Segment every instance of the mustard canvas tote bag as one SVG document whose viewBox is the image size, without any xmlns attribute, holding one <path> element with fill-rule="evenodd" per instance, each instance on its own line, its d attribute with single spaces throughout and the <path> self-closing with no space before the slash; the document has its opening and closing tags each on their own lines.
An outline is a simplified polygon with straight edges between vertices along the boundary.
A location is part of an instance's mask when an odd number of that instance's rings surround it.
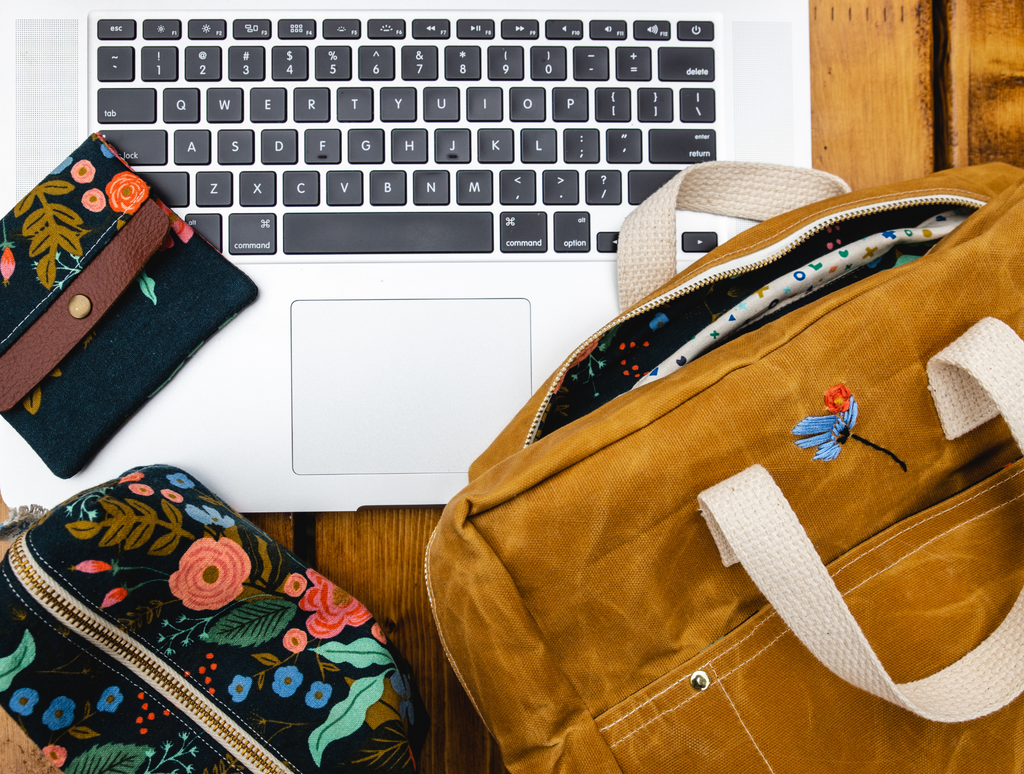
<svg viewBox="0 0 1024 774">
<path fill-rule="evenodd" d="M 826 197 L 758 223 L 674 277 L 676 205 L 713 211 L 735 195 L 710 163 L 688 169 L 637 209 L 619 235 L 623 313 L 579 346 L 472 467 L 469 485 L 447 506 L 426 552 L 426 578 L 436 623 L 451 664 L 499 747 L 509 771 L 645 774 L 686 771 L 739 773 L 1024 772 L 1024 555 L 1024 409 L 1024 260 L 1024 171 L 1000 164 L 940 172 L 918 181 Z M 785 210 L 786 197 L 747 178 L 748 214 Z"/>
</svg>

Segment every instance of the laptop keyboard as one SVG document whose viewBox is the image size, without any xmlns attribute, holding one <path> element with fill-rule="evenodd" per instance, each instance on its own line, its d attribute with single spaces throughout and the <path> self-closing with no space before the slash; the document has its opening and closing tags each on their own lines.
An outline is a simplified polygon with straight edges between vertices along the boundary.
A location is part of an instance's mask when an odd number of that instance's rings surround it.
<svg viewBox="0 0 1024 774">
<path fill-rule="evenodd" d="M 280 261 L 281 256 L 480 254 L 571 257 L 615 250 L 618 227 L 627 212 L 685 165 L 717 158 L 715 14 L 698 18 L 545 18 L 513 12 L 507 17 L 470 18 L 465 12 L 406 18 L 349 14 L 350 18 L 232 18 L 218 12 L 196 19 L 169 12 L 129 18 L 95 13 L 91 20 L 91 81 L 95 125 L 167 203 L 228 256 Z M 713 247 L 711 233 L 701 247 Z"/>
</svg>

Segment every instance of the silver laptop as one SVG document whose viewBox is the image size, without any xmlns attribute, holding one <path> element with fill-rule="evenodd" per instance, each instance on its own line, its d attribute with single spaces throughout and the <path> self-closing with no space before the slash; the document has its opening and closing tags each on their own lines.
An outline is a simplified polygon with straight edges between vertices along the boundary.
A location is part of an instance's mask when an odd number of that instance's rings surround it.
<svg viewBox="0 0 1024 774">
<path fill-rule="evenodd" d="M 164 461 L 192 472 L 242 511 L 315 511 L 445 503 L 467 482 L 468 467 L 577 344 L 618 312 L 615 264 L 616 235 L 628 211 L 686 164 L 719 158 L 811 165 L 807 3 L 691 0 L 620 2 L 566 0 L 520 7 L 492 2 L 372 4 L 304 3 L 38 0 L 4 3 L 0 15 L 0 206 L 6 211 L 92 131 L 102 131 L 167 203 L 248 273 L 261 289 L 258 301 L 204 346 L 74 479 L 57 480 L 7 423 L 0 423 L 0 492 L 8 504 L 51 504 L 135 465 Z M 743 225 L 711 216 L 679 216 L 680 265 L 734 235 Z"/>
</svg>

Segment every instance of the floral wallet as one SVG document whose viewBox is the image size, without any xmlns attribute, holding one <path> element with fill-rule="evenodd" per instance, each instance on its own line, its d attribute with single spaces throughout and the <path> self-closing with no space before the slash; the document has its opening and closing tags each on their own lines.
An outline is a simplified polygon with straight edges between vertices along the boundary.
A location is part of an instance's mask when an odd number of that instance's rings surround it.
<svg viewBox="0 0 1024 774">
<path fill-rule="evenodd" d="M 174 468 L 154 466 L 137 469 L 57 506 L 12 543 L 0 570 L 0 704 L 42 749 L 44 756 L 70 774 L 161 774 L 251 772 L 413 772 L 429 723 L 406 662 L 362 604 L 300 561 L 186 473 Z"/>
<path fill-rule="evenodd" d="M 254 283 L 155 197 L 147 186 L 99 135 L 93 135 L 34 188 L 0 221 L 0 413 L 40 456 L 53 473 L 65 479 L 77 473 L 126 419 L 167 382 L 198 347 L 257 297 Z"/>
</svg>

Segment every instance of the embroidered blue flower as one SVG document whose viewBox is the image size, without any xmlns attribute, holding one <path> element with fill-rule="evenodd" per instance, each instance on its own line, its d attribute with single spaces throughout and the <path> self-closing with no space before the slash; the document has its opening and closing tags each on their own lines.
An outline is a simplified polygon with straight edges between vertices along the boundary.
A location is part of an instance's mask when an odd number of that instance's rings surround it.
<svg viewBox="0 0 1024 774">
<path fill-rule="evenodd" d="M 9 705 L 10 710 L 19 715 L 26 716 L 30 715 L 39 699 L 38 692 L 30 688 L 21 688 L 14 692 L 10 700 Z"/>
<path fill-rule="evenodd" d="M 402 700 L 400 704 L 399 711 L 401 718 L 405 719 L 411 725 L 415 723 L 413 706 L 411 700 L 411 690 L 410 683 L 396 670 L 390 677 L 391 685 Z"/>
<path fill-rule="evenodd" d="M 105 157 L 110 158 L 115 158 L 115 155 L 111 149 L 104 143 L 100 143 L 100 148 L 101 152 Z"/>
<path fill-rule="evenodd" d="M 117 710 L 124 698 L 122 693 L 117 686 L 111 686 L 104 691 L 97 703 L 96 707 L 98 711 L 112 713 Z"/>
<path fill-rule="evenodd" d="M 177 473 L 165 476 L 172 485 L 182 489 L 190 489 L 195 487 L 195 483 L 183 473 Z"/>
<path fill-rule="evenodd" d="M 650 320 L 649 324 L 650 330 L 656 330 L 662 327 L 669 322 L 669 318 L 663 313 L 658 313 Z"/>
<path fill-rule="evenodd" d="M 233 702 L 239 703 L 245 700 L 251 688 L 253 680 L 251 677 L 236 675 L 233 680 L 228 689 L 229 694 Z"/>
<path fill-rule="evenodd" d="M 70 167 L 73 162 L 73 158 L 69 156 L 56 167 L 52 170 L 51 175 L 58 175 L 69 167 Z"/>
<path fill-rule="evenodd" d="M 292 696 L 298 689 L 303 681 L 303 676 L 296 666 L 287 666 L 278 668 L 274 674 L 274 680 L 272 688 L 277 695 L 286 698 Z"/>
<path fill-rule="evenodd" d="M 68 697 L 64 696 L 59 696 L 52 701 L 42 717 L 42 722 L 52 731 L 59 730 L 70 726 L 73 721 L 76 705 L 74 701 Z"/>
<path fill-rule="evenodd" d="M 305 697 L 305 703 L 310 707 L 316 709 L 324 707 L 328 702 L 333 690 L 331 685 L 318 681 L 314 681 Z"/>
<path fill-rule="evenodd" d="M 205 505 L 201 508 L 191 504 L 187 504 L 185 508 L 187 514 L 195 520 L 205 525 L 215 525 L 225 528 L 229 528 L 234 525 L 235 521 L 231 517 L 221 513 L 211 506 Z"/>
</svg>

